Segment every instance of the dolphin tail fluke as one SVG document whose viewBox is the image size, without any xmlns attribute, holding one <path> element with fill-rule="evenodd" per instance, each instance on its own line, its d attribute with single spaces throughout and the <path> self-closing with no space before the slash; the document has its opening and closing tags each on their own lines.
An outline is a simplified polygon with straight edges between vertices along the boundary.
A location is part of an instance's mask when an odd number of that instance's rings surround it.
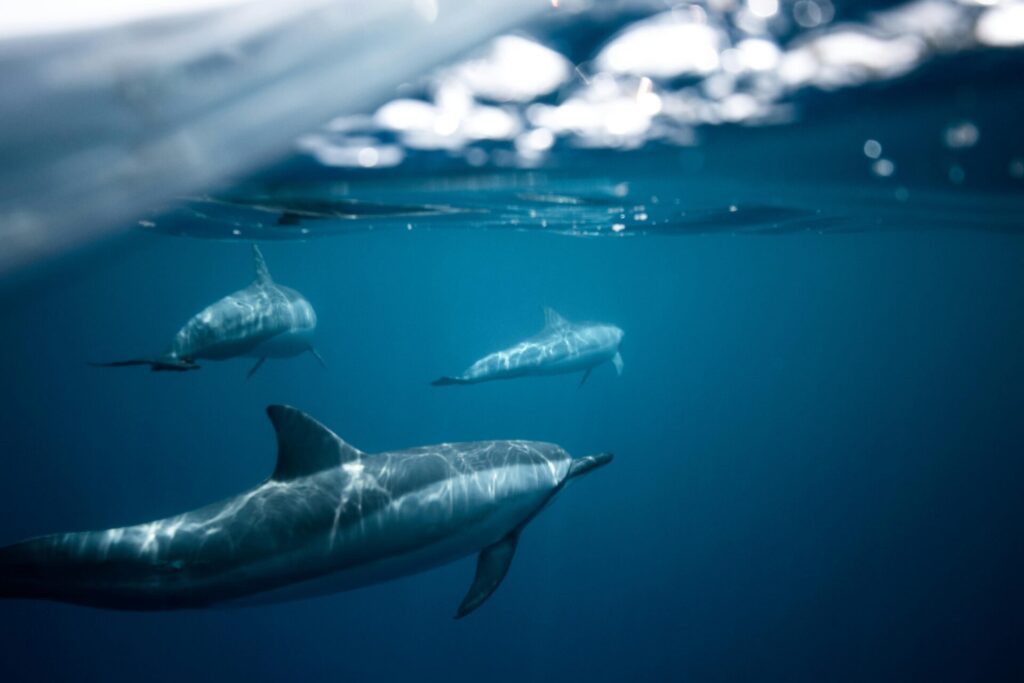
<svg viewBox="0 0 1024 683">
<path fill-rule="evenodd" d="M 168 357 L 146 358 L 132 359 L 119 361 L 105 362 L 98 363 L 92 362 L 89 364 L 95 367 L 123 367 L 145 365 L 150 366 L 151 370 L 155 372 L 160 371 L 186 371 L 198 369 L 201 367 L 192 361 L 166 356 Z"/>
<path fill-rule="evenodd" d="M 0 599 L 8 599 L 21 597 L 19 572 L 16 565 L 11 560 L 11 546 L 0 548 Z"/>
<path fill-rule="evenodd" d="M 35 597 L 34 592 L 30 587 L 32 575 L 39 573 L 32 560 L 30 551 L 32 542 L 28 541 L 6 546 L 0 548 L 0 599 L 14 599 Z"/>
<path fill-rule="evenodd" d="M 458 377 L 443 376 L 431 382 L 431 386 L 444 386 L 466 384 L 470 383 L 469 381 Z"/>
<path fill-rule="evenodd" d="M 454 618 L 459 619 L 467 615 L 479 607 L 493 594 L 507 574 L 517 546 L 519 531 L 518 529 L 505 536 L 502 540 L 483 549 L 479 554 L 475 576 L 470 588 L 459 607 Z"/>
</svg>

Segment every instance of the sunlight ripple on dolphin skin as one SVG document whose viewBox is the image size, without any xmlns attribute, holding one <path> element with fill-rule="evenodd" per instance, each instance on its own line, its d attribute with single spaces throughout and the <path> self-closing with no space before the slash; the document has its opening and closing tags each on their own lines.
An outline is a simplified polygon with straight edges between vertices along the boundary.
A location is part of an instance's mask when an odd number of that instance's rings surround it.
<svg viewBox="0 0 1024 683">
<path fill-rule="evenodd" d="M 267 410 L 278 434 L 278 460 L 273 476 L 264 483 L 233 498 L 161 520 L 105 531 L 58 534 L 0 548 L 0 596 L 46 599 L 103 607 L 136 610 L 199 607 L 215 604 L 265 603 L 332 593 L 414 573 L 479 552 L 482 566 L 457 614 L 462 616 L 477 608 L 496 589 L 505 573 L 521 530 L 569 480 L 611 460 L 610 453 L 574 459 L 554 444 L 520 441 L 453 443 L 368 455 L 352 447 L 310 417 L 292 408 L 273 406 Z"/>
<path fill-rule="evenodd" d="M 460 376 L 444 376 L 431 383 L 435 386 L 478 383 L 493 380 L 532 376 L 562 374 L 582 372 L 581 387 L 594 368 L 609 361 L 614 365 L 617 373 L 621 374 L 623 363 L 619 350 L 624 332 L 615 325 L 588 322 L 572 323 L 550 308 L 545 308 L 545 327 L 540 333 L 509 348 L 492 353 L 477 361 Z"/>
</svg>

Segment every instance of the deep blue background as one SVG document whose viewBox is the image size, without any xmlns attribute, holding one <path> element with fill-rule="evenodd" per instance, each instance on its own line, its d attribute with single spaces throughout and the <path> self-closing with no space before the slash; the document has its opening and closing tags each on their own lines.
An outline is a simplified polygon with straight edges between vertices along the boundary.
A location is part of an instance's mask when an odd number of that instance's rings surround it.
<svg viewBox="0 0 1024 683">
<path fill-rule="evenodd" d="M 526 530 L 506 583 L 479 612 L 457 623 L 452 615 L 472 577 L 472 558 L 419 576 L 327 598 L 257 609 L 129 614 L 42 603 L 0 603 L 0 680 L 592 680 L 854 680 L 1020 676 L 1024 418 L 1024 238 L 972 232 L 576 239 L 533 233 L 413 231 L 264 246 L 274 278 L 305 293 L 321 315 L 318 343 L 329 369 L 308 357 L 269 362 L 247 383 L 248 360 L 205 364 L 201 372 L 156 375 L 139 368 L 103 370 L 85 364 L 160 350 L 182 322 L 213 299 L 248 284 L 253 274 L 247 246 L 137 233 L 99 256 L 6 297 L 0 340 L 4 391 L 0 392 L 0 544 L 52 531 L 117 526 L 161 517 L 236 493 L 269 475 L 275 450 L 265 405 L 286 402 L 308 411 L 355 445 L 370 451 L 456 440 L 514 437 L 555 441 L 576 455 L 612 449 L 616 462 L 570 488 Z M 573 376 L 437 389 L 427 382 L 540 328 L 542 305 L 551 305 L 569 318 L 611 321 L 626 329 L 623 377 L 603 366 L 580 391 Z"/>
</svg>

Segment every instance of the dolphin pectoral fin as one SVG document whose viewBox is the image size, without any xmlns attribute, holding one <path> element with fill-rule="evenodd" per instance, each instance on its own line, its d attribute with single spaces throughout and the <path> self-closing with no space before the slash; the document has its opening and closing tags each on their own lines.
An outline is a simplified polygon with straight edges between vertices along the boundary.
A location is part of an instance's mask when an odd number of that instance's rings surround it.
<svg viewBox="0 0 1024 683">
<path fill-rule="evenodd" d="M 582 387 L 585 383 L 589 377 L 592 371 L 592 368 L 588 368 L 584 373 L 578 385 L 578 389 Z"/>
<path fill-rule="evenodd" d="M 620 352 L 617 351 L 613 357 L 612 362 L 616 370 L 617 375 L 621 376 L 623 371 L 624 363 Z"/>
<path fill-rule="evenodd" d="M 248 372 L 246 376 L 246 380 L 250 379 L 259 369 L 265 361 L 267 357 L 263 356 L 265 357 L 260 357 Z"/>
<path fill-rule="evenodd" d="M 314 347 L 310 346 L 308 350 L 316 359 L 322 367 L 326 369 L 327 366 L 324 360 L 318 351 Z"/>
<path fill-rule="evenodd" d="M 455 618 L 459 619 L 467 615 L 479 607 L 491 596 L 501 583 L 507 573 L 515 552 L 519 535 L 518 529 L 505 536 L 502 540 L 483 549 L 478 556 L 476 571 L 473 582 L 457 611 Z"/>
</svg>

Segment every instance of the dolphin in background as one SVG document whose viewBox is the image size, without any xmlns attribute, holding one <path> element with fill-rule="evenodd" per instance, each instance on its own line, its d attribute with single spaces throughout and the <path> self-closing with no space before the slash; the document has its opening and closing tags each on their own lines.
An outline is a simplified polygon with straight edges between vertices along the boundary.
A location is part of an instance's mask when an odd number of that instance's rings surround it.
<svg viewBox="0 0 1024 683">
<path fill-rule="evenodd" d="M 528 376 L 564 374 L 583 371 L 579 387 L 585 383 L 594 368 L 610 360 L 618 374 L 622 374 L 623 362 L 619 349 L 624 333 L 618 326 L 608 324 L 588 322 L 572 323 L 550 308 L 544 307 L 545 326 L 540 333 L 509 348 L 492 353 L 478 360 L 460 376 L 444 376 L 432 382 L 434 386 L 461 384 L 473 384 L 487 381 Z"/>
<path fill-rule="evenodd" d="M 363 453 L 299 410 L 281 405 L 266 409 L 278 436 L 277 465 L 269 480 L 233 498 L 150 523 L 101 531 L 55 534 L 0 548 L 0 597 L 53 600 L 104 608 L 150 610 L 270 603 L 338 592 L 418 572 L 479 552 L 475 577 L 455 616 L 462 617 L 479 607 L 499 586 L 511 563 L 521 531 L 569 481 L 611 461 L 613 455 L 605 453 L 574 459 L 554 444 L 526 441 L 493 441 L 453 443 L 374 454 Z"/>
<path fill-rule="evenodd" d="M 312 337 L 317 325 L 316 313 L 311 305 L 298 291 L 274 283 L 257 244 L 252 244 L 256 279 L 252 284 L 213 303 L 191 318 L 176 334 L 169 348 L 158 356 L 94 364 L 101 367 L 149 365 L 153 371 L 186 371 L 200 368 L 196 361 L 202 359 L 221 360 L 242 356 L 258 358 L 246 377 L 251 377 L 268 357 L 292 357 L 308 351 L 324 366 L 324 361 L 312 345 Z"/>
</svg>

